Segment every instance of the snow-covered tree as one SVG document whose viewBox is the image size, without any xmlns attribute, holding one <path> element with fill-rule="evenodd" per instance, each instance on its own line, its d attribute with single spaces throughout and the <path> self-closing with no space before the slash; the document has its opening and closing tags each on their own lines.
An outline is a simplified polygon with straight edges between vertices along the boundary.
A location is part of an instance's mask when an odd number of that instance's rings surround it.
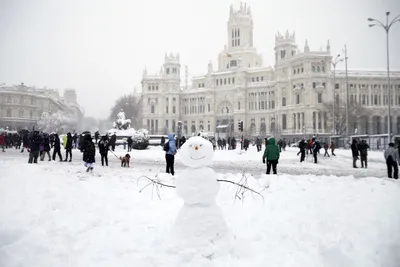
<svg viewBox="0 0 400 267">
<path fill-rule="evenodd" d="M 125 95 L 116 100 L 116 101 L 110 112 L 110 120 L 114 122 L 118 114 L 123 110 L 125 114 L 126 118 L 131 120 L 131 126 L 134 128 L 139 128 L 141 124 L 142 118 L 141 101 L 135 95 L 131 94 L 127 95 Z"/>
<path fill-rule="evenodd" d="M 74 131 L 77 125 L 77 119 L 61 111 L 59 111 L 51 114 L 47 112 L 42 113 L 40 118 L 37 122 L 37 129 L 40 131 L 46 132 L 48 133 L 55 132 Z"/>
</svg>

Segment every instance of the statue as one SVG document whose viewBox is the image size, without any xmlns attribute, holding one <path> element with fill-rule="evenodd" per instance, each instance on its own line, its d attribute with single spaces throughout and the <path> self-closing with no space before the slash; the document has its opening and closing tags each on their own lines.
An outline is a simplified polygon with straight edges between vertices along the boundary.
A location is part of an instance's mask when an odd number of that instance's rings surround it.
<svg viewBox="0 0 400 267">
<path fill-rule="evenodd" d="M 114 123 L 113 121 L 113 127 L 119 130 L 126 130 L 131 128 L 131 121 L 130 119 L 126 119 L 126 116 L 122 109 L 121 110 L 117 115 L 117 119 Z"/>
</svg>

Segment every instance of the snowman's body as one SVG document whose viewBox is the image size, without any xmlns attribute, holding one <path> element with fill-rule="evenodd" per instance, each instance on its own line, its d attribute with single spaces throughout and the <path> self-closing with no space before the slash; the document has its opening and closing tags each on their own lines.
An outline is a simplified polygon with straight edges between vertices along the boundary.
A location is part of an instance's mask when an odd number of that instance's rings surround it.
<svg viewBox="0 0 400 267">
<path fill-rule="evenodd" d="M 173 239 L 184 247 L 198 250 L 207 249 L 219 243 L 229 243 L 232 237 L 230 233 L 221 210 L 216 203 L 216 199 L 220 186 L 217 180 L 217 175 L 211 168 L 207 167 L 212 161 L 213 150 L 210 142 L 200 137 L 191 137 L 184 145 L 180 153 L 180 157 L 182 161 L 188 168 L 177 177 L 176 182 L 177 195 L 184 200 L 184 204 L 177 217 L 172 233 Z"/>
</svg>

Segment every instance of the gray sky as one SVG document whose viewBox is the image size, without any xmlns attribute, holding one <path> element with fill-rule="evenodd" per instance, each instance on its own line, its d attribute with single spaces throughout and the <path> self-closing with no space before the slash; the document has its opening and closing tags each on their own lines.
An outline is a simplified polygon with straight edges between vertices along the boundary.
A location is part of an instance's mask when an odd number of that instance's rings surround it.
<svg viewBox="0 0 400 267">
<path fill-rule="evenodd" d="M 241 1 L 227 0 L 148 0 L 144 1 L 126 0 L 0 0 L 0 83 L 11 85 L 23 82 L 28 85 L 43 86 L 60 89 L 73 88 L 77 90 L 79 103 L 84 107 L 87 115 L 99 118 L 107 116 L 112 105 L 119 96 L 131 92 L 136 85 L 140 90 L 140 80 L 145 65 L 150 73 L 159 71 L 164 59 L 164 52 L 180 52 L 182 84 L 184 80 L 184 65 L 189 65 L 189 75 L 198 75 L 206 72 L 208 60 L 212 60 L 216 69 L 218 53 L 223 49 L 227 36 L 226 27 L 229 14 L 229 6 L 239 7 Z M 264 58 L 264 65 L 274 65 L 274 37 L 276 32 L 295 31 L 297 41 L 302 51 L 306 37 L 312 50 L 326 47 L 326 42 L 330 38 L 332 55 L 341 53 L 343 45 L 347 43 L 350 69 L 382 69 L 386 68 L 385 35 L 383 28 L 368 28 L 367 16 L 383 20 L 387 11 L 391 11 L 394 16 L 400 14 L 400 0 L 251 0 L 246 3 L 251 6 L 254 23 L 254 44 Z M 400 70 L 400 22 L 391 29 L 391 68 Z"/>
</svg>

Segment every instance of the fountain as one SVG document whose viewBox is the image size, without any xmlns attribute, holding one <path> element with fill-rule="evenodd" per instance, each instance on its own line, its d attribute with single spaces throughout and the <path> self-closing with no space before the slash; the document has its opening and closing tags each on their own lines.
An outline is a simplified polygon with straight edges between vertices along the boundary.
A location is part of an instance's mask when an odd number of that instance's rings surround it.
<svg viewBox="0 0 400 267">
<path fill-rule="evenodd" d="M 113 128 L 107 132 L 109 136 L 115 134 L 117 138 L 117 144 L 121 144 L 125 143 L 130 136 L 133 140 L 133 149 L 146 149 L 149 143 L 149 137 L 147 129 L 142 129 L 136 130 L 131 127 L 131 120 L 126 118 L 126 113 L 122 110 L 117 114 L 117 120 L 113 122 Z"/>
</svg>

